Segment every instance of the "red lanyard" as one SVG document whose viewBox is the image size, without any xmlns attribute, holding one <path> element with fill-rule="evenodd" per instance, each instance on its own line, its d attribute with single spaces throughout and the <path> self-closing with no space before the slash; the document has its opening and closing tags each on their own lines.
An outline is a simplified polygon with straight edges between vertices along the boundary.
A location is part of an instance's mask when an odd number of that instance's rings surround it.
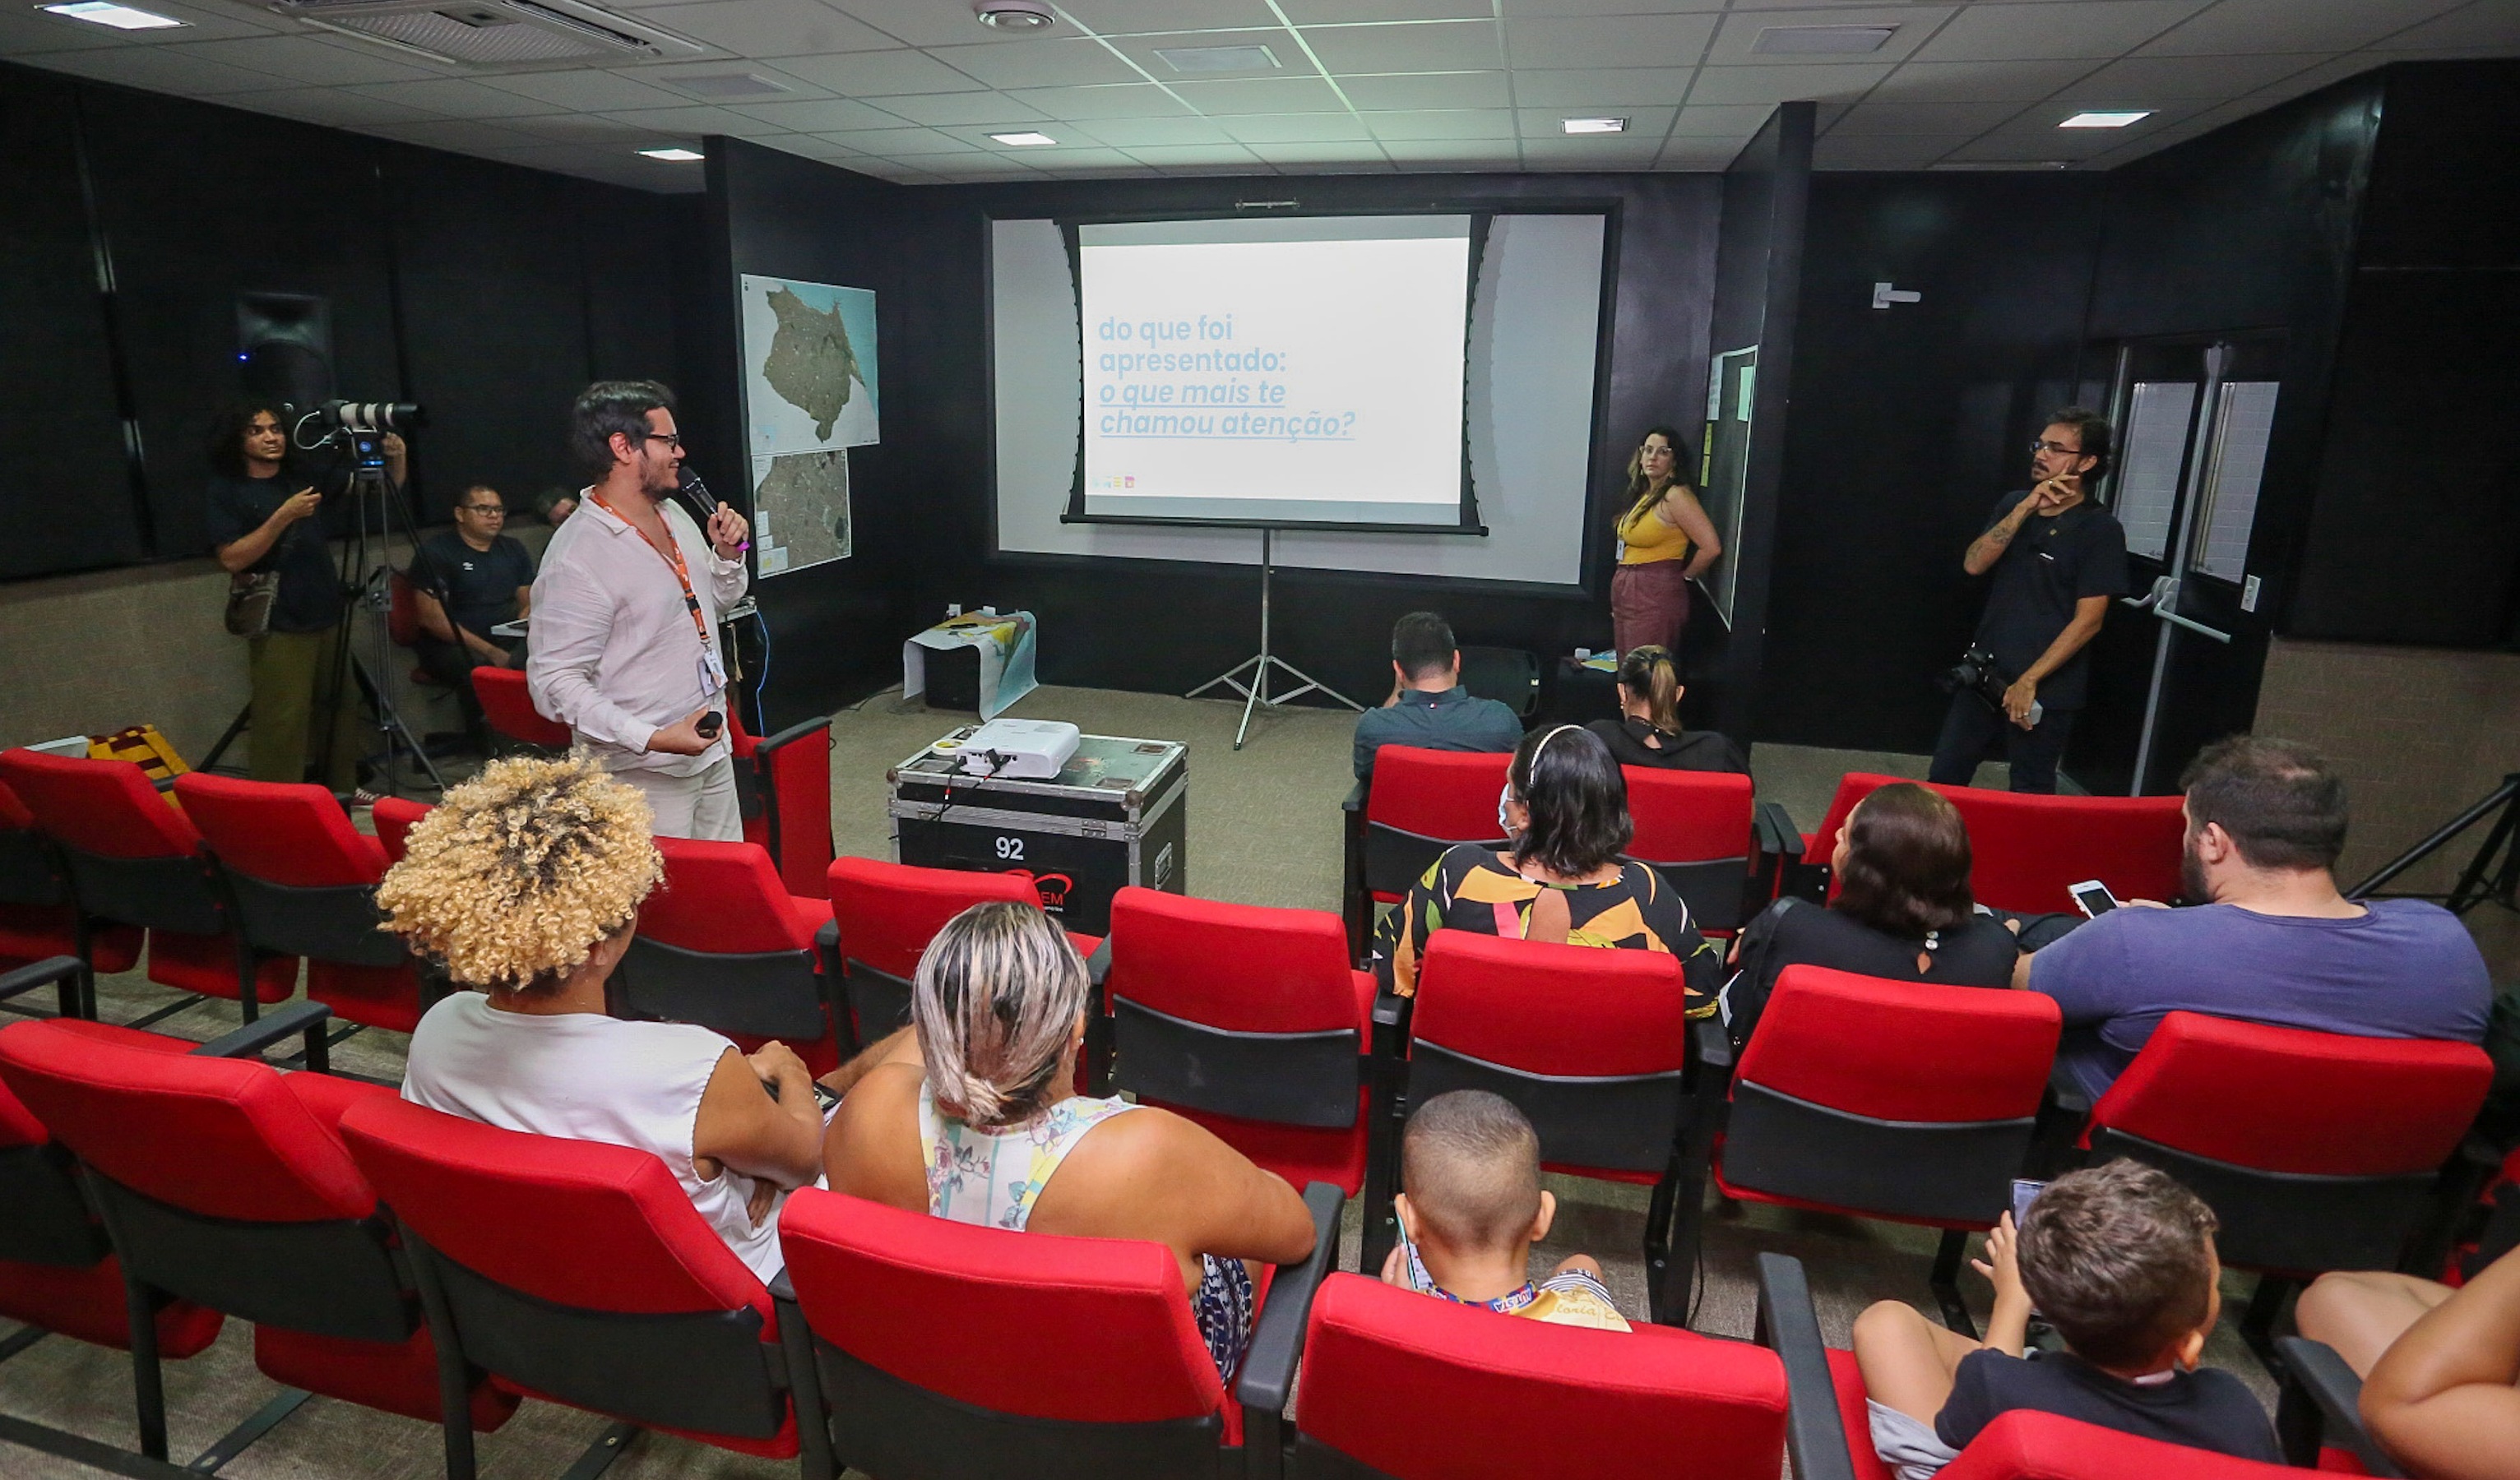
<svg viewBox="0 0 2520 1480">
<path fill-rule="evenodd" d="M 688 577 L 687 564 L 677 541 L 671 542 L 670 548 L 657 546 L 639 526 L 625 517 L 600 493 L 592 493 L 592 501 L 633 529 L 649 547 L 669 564 L 678 580 L 687 608 L 703 648 L 707 650 L 710 642 L 698 597 Z"/>
</svg>

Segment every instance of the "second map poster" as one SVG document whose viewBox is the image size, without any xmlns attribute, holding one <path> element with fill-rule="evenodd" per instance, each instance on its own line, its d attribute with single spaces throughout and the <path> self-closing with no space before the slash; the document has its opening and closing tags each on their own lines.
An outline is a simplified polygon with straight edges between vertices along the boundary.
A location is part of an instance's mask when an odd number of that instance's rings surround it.
<svg viewBox="0 0 2520 1480">
<path fill-rule="evenodd" d="M 744 274 L 741 278 L 742 321 L 757 569 L 766 577 L 851 556 L 853 547 L 846 448 L 879 441 L 876 296 L 873 291 Z"/>
</svg>

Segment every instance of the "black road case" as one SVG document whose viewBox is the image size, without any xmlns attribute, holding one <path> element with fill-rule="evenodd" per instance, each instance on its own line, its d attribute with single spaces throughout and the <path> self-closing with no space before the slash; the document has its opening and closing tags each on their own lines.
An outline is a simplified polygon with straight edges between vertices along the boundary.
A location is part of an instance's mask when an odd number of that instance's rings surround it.
<svg viewBox="0 0 2520 1480">
<path fill-rule="evenodd" d="M 956 760 L 924 750 L 891 768 L 889 809 L 898 861 L 915 866 L 1023 874 L 1034 881 L 1046 909 L 1070 930 L 1098 936 L 1108 932 L 1110 899 L 1127 884 L 1186 894 L 1187 753 L 1181 742 L 1087 735 L 1058 776 L 1047 780 L 980 778 L 954 774 Z"/>
</svg>

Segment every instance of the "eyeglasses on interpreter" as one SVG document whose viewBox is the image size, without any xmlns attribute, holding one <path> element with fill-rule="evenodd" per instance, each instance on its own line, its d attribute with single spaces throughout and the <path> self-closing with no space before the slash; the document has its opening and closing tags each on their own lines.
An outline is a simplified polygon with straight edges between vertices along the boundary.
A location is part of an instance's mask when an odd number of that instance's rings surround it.
<svg viewBox="0 0 2520 1480">
<path fill-rule="evenodd" d="M 2043 439 L 2033 442 L 2030 449 L 2035 456 L 2041 453 L 2049 453 L 2061 456 L 2073 456 L 2078 457 L 2084 455 L 2083 449 L 2077 445 L 2071 447 Z"/>
<path fill-rule="evenodd" d="M 666 443 L 676 451 L 684 451 L 684 442 L 678 433 L 660 433 L 651 432 L 646 434 L 646 440 L 658 440 Z"/>
</svg>

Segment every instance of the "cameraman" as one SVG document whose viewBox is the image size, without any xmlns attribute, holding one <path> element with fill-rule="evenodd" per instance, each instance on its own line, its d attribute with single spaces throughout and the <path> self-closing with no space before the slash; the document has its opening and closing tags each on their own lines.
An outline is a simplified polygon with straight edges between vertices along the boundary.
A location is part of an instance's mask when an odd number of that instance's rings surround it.
<svg viewBox="0 0 2520 1480">
<path fill-rule="evenodd" d="M 2128 581 L 2124 531 L 2114 516 L 2092 501 L 2084 482 L 2106 470 L 2113 432 L 2106 419 L 2075 406 L 2056 412 L 2033 447 L 2033 488 L 2002 497 L 1989 526 L 1967 549 L 1962 564 L 1972 577 L 1994 571 L 1993 585 L 1974 642 L 1993 654 L 2003 687 L 2001 713 L 1968 686 L 1954 693 L 1928 777 L 1935 784 L 1965 785 L 2001 741 L 2014 792 L 2054 793 L 2057 765 L 2088 690 L 2087 646 L 2100 628 L 2109 601 L 2125 592 Z"/>
<path fill-rule="evenodd" d="M 245 401 L 215 422 L 206 452 L 213 471 L 206 487 L 204 523 L 217 561 L 232 575 L 278 573 L 266 631 L 249 637 L 250 703 L 249 771 L 255 780 L 295 784 L 305 781 L 310 749 L 320 768 L 319 781 L 338 793 L 353 792 L 364 745 L 357 689 L 341 651 L 347 605 L 330 550 L 322 478 L 299 470 L 290 445 L 290 410 L 276 401 Z M 406 478 L 405 447 L 399 436 L 383 437 L 386 471 L 397 486 Z"/>
</svg>

